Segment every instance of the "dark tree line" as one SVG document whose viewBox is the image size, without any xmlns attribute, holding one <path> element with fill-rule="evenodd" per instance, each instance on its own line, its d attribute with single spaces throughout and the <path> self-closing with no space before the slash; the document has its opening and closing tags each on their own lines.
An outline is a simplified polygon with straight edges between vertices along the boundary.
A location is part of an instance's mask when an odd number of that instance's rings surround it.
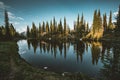
<svg viewBox="0 0 120 80">
<path fill-rule="evenodd" d="M 61 38 L 70 37 L 72 37 L 68 35 L 73 33 L 74 34 L 76 35 L 74 36 L 81 38 L 79 37 L 84 37 L 89 31 L 89 26 L 87 22 L 86 24 L 86 21 L 84 19 L 83 13 L 80 21 L 79 18 L 79 14 L 78 16 L 77 23 L 73 24 L 76 26 L 74 26 L 74 30 L 75 31 L 71 30 L 70 29 L 66 22 L 66 18 L 64 16 L 64 22 L 62 22 L 61 18 L 58 24 L 57 21 L 56 21 L 54 16 L 53 21 L 51 19 L 50 23 L 48 22 L 45 23 L 44 20 L 42 24 L 40 23 L 39 22 L 39 26 L 38 28 L 33 21 L 32 26 L 32 27 L 31 29 L 28 25 L 27 28 L 27 38 L 35 38 L 37 39 L 42 38 L 47 36 L 47 38 L 49 37 L 53 37 L 53 36 Z"/>
<path fill-rule="evenodd" d="M 95 10 L 94 12 L 93 19 L 93 23 L 91 28 L 90 29 L 88 24 L 84 19 L 84 15 L 82 14 L 81 18 L 78 13 L 77 21 L 75 21 L 74 26 L 74 30 L 70 30 L 70 29 L 66 22 L 67 22 L 65 17 L 64 16 L 64 21 L 62 22 L 61 18 L 60 20 L 57 24 L 56 18 L 55 20 L 55 16 L 49 23 L 48 21 L 46 22 L 43 21 L 42 24 L 40 22 L 38 27 L 37 25 L 36 27 L 36 25 L 33 21 L 32 26 L 32 27 L 27 26 L 27 38 L 31 38 L 35 39 L 46 38 L 50 39 L 54 38 L 61 39 L 74 38 L 81 39 L 79 38 L 86 39 L 98 40 L 105 36 L 107 35 L 105 34 L 115 34 L 115 36 L 119 36 L 120 26 L 120 7 L 119 5 L 119 10 L 117 15 L 116 18 L 116 22 L 113 23 L 112 20 L 112 11 L 110 11 L 109 18 L 108 22 L 107 20 L 107 16 L 106 13 L 102 15 L 104 16 L 102 17 L 101 18 L 101 14 L 100 10 Z M 7 11 L 5 10 L 4 14 L 5 16 L 5 26 L 0 26 L 0 39 L 8 39 L 6 40 L 12 39 L 19 35 L 16 31 L 13 25 L 9 23 L 9 19 Z"/>
<path fill-rule="evenodd" d="M 18 37 L 19 33 L 17 32 L 16 31 L 12 23 L 11 25 L 9 22 L 9 18 L 8 15 L 7 10 L 5 10 L 4 15 L 5 19 L 4 17 L 5 21 L 5 26 L 0 26 L 0 40 L 12 40 L 16 37 Z"/>
<path fill-rule="evenodd" d="M 116 18 L 116 23 L 113 23 L 112 20 L 112 11 L 110 11 L 109 18 L 108 22 L 107 20 L 107 16 L 106 13 L 104 13 L 102 18 L 100 10 L 95 10 L 94 13 L 93 18 L 93 22 L 91 28 L 90 28 L 88 23 L 84 20 L 84 15 L 82 14 L 81 18 L 78 13 L 78 15 L 77 19 L 74 24 L 74 30 L 69 30 L 71 29 L 67 26 L 66 19 L 64 16 L 64 20 L 63 24 L 61 18 L 59 22 L 57 23 L 56 19 L 55 18 L 55 17 L 49 22 L 51 23 L 47 22 L 45 24 L 44 20 L 42 24 L 40 23 L 38 28 L 35 24 L 36 23 L 32 23 L 32 28 L 30 29 L 28 25 L 27 28 L 27 37 L 30 38 L 37 38 L 37 39 L 45 37 L 43 38 L 54 38 L 52 37 L 59 38 L 57 37 L 62 38 L 76 38 L 81 39 L 79 38 L 87 39 L 98 40 L 100 39 L 107 34 L 112 34 L 118 32 L 119 32 L 120 22 L 120 10 L 119 8 L 118 14 Z"/>
<path fill-rule="evenodd" d="M 103 14 L 103 22 L 104 34 L 111 32 L 115 29 L 115 26 L 112 21 L 112 11 L 110 11 L 109 17 L 109 21 L 107 23 L 107 18 L 106 14 L 107 13 Z"/>
<path fill-rule="evenodd" d="M 82 14 L 81 20 L 79 14 L 78 14 L 77 20 L 74 25 L 74 29 L 75 33 L 77 36 L 75 36 L 81 38 L 87 35 L 85 34 L 88 34 L 89 30 L 89 26 L 87 22 L 86 24 L 86 20 L 85 22 L 83 14 Z"/>
<path fill-rule="evenodd" d="M 51 37 L 55 35 L 60 36 L 65 36 L 69 34 L 70 30 L 70 29 L 67 25 L 65 16 L 64 18 L 64 23 L 62 23 L 61 19 L 58 24 L 56 21 L 54 16 L 53 21 L 51 19 L 50 23 L 48 22 L 45 23 L 44 20 L 42 24 L 40 23 L 39 22 L 39 27 L 37 27 L 33 21 L 32 26 L 32 28 L 29 28 L 29 26 L 27 26 L 27 38 L 36 38 L 36 39 L 47 36 L 47 37 Z"/>
<path fill-rule="evenodd" d="M 93 23 L 89 33 L 87 34 L 86 38 L 88 39 L 99 40 L 100 39 L 107 34 L 111 34 L 110 35 L 114 33 L 115 33 L 116 30 L 118 30 L 117 28 L 118 24 L 117 26 L 116 24 L 112 22 L 112 11 L 110 11 L 109 18 L 108 22 L 107 19 L 107 15 L 105 14 L 107 13 L 103 14 L 103 18 L 102 19 L 100 10 L 95 10 L 94 12 Z"/>
<path fill-rule="evenodd" d="M 102 46 L 103 44 L 102 57 L 101 59 L 103 64 L 103 69 L 102 67 L 100 71 L 102 75 L 101 78 L 101 80 L 117 80 L 115 79 L 119 80 L 120 79 L 119 75 L 120 77 L 120 70 L 119 72 L 120 68 L 120 53 L 119 55 L 120 51 L 117 49 L 120 48 L 119 43 L 113 43 L 107 42 L 103 42 Z M 112 54 L 111 52 L 112 50 Z"/>
<path fill-rule="evenodd" d="M 95 10 L 94 14 L 93 23 L 93 27 L 92 25 L 93 29 L 93 35 L 97 32 L 101 32 L 102 26 L 102 20 L 100 11 L 99 9 L 97 13 L 97 10 Z"/>
<path fill-rule="evenodd" d="M 115 32 L 119 34 L 120 30 L 120 4 L 119 7 L 118 13 L 116 19 L 116 21 L 115 26 L 116 24 Z"/>
<path fill-rule="evenodd" d="M 117 16 L 114 18 L 116 18 L 116 22 L 113 22 L 112 19 L 112 11 L 110 11 L 109 18 L 108 22 L 107 19 L 106 13 L 104 14 L 103 15 L 103 20 L 99 18 L 97 20 L 97 17 L 95 17 L 96 13 L 96 11 L 94 12 L 94 16 L 92 29 L 91 32 L 95 33 L 93 32 L 99 28 L 100 31 L 101 29 L 100 33 L 101 31 L 101 36 L 99 36 L 99 31 L 95 32 L 98 36 L 98 40 L 99 39 L 105 36 L 105 38 L 111 36 L 117 37 L 116 36 L 118 37 L 119 35 L 120 37 L 119 33 L 120 35 L 119 31 L 120 33 L 120 5 L 119 8 Z M 100 14 L 99 16 L 100 12 L 99 10 L 98 13 L 98 17 L 100 17 Z M 93 33 L 93 38 L 96 38 L 94 34 Z M 108 35 L 110 36 L 107 36 Z"/>
</svg>

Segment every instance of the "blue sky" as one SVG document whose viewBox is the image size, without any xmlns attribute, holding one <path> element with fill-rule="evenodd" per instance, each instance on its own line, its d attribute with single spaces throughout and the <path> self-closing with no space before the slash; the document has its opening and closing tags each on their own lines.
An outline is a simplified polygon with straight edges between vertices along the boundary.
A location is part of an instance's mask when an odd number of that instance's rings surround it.
<svg viewBox="0 0 120 80">
<path fill-rule="evenodd" d="M 78 13 L 79 13 L 81 17 L 82 12 L 83 13 L 86 21 L 87 22 L 91 25 L 93 20 L 93 14 L 95 9 L 100 9 L 102 14 L 106 12 L 108 17 L 109 15 L 110 9 L 113 13 L 114 14 L 116 12 L 120 3 L 120 1 L 118 0 L 0 0 L 0 25 L 4 25 L 4 10 L 2 9 L 6 8 L 8 10 L 10 22 L 13 23 L 14 27 L 18 30 L 17 31 L 21 32 L 25 30 L 27 25 L 29 25 L 31 27 L 32 22 L 36 22 L 35 23 L 38 27 L 39 22 L 48 21 L 52 20 L 54 16 L 56 19 L 58 23 L 61 18 L 63 20 L 65 15 L 67 22 L 67 23 L 71 29 L 73 29 L 73 25 L 74 21 L 76 21 Z"/>
</svg>

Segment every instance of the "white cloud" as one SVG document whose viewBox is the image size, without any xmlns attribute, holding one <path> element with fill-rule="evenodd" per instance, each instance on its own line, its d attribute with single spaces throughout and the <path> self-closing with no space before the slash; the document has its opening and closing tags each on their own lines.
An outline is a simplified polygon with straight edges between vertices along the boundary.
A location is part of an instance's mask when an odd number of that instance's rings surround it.
<svg viewBox="0 0 120 80">
<path fill-rule="evenodd" d="M 20 25 L 23 24 L 24 18 L 23 18 L 20 16 L 18 16 L 10 11 L 8 11 L 8 16 L 10 20 L 8 21 L 13 24 L 14 28 L 19 32 L 23 32 L 26 31 L 26 25 L 25 24 L 22 26 Z M 0 11 L 1 9 L 0 14 L 0 18 L 1 16 L 3 20 L 4 18 L 4 16 L 2 11 L 6 10 L 5 9 L 9 10 L 11 7 L 10 6 L 5 4 L 4 2 L 0 1 Z M 4 22 L 1 21 L 4 21 L 0 19 L 0 25 L 4 25 Z M 21 23 L 21 22 L 22 22 L 23 23 Z"/>
<path fill-rule="evenodd" d="M 25 20 L 21 17 L 17 17 L 18 19 L 23 21 Z"/>
<path fill-rule="evenodd" d="M 8 13 L 9 18 L 14 19 L 15 19 L 15 15 L 13 13 L 9 12 Z"/>
<path fill-rule="evenodd" d="M 14 22 L 15 25 L 21 24 L 18 22 Z"/>
<path fill-rule="evenodd" d="M 5 5 L 4 3 L 0 1 L 0 9 L 5 9 L 9 7 L 10 6 Z"/>
<path fill-rule="evenodd" d="M 14 24 L 12 25 L 16 25 L 21 24 L 19 22 L 15 21 L 10 21 L 10 23 Z"/>
<path fill-rule="evenodd" d="M 18 26 L 20 27 L 16 30 L 21 33 L 22 32 L 26 32 L 26 26 L 21 26 L 23 27 Z"/>
<path fill-rule="evenodd" d="M 116 17 L 118 13 L 117 11 L 112 14 Z"/>
<path fill-rule="evenodd" d="M 112 22 L 116 22 L 115 18 L 114 20 L 113 18 Z"/>
<path fill-rule="evenodd" d="M 15 20 L 19 20 L 23 21 L 25 20 L 21 17 L 14 16 L 16 15 L 10 12 L 8 12 L 8 14 L 9 18 Z"/>
</svg>

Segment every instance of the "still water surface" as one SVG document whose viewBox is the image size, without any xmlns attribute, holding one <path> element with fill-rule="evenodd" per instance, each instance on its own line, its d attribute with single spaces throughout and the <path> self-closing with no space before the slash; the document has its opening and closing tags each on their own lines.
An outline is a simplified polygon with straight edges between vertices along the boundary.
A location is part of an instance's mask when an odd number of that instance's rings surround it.
<svg viewBox="0 0 120 80">
<path fill-rule="evenodd" d="M 25 61 L 34 66 L 42 68 L 47 67 L 48 67 L 47 70 L 48 70 L 60 73 L 67 72 L 80 72 L 90 76 L 97 77 L 101 76 L 101 74 L 105 76 L 107 72 L 107 76 L 108 75 L 110 71 L 108 71 L 110 67 L 114 65 L 114 63 L 113 61 L 111 64 L 111 62 L 115 57 L 113 49 L 115 49 L 114 48 L 111 43 L 104 42 L 81 42 L 83 41 L 71 42 L 64 43 L 60 42 L 49 42 L 33 40 L 22 40 L 18 42 L 19 48 L 19 53 L 20 55 Z M 120 60 L 120 55 L 119 57 L 119 62 Z M 119 63 L 115 63 L 116 64 L 120 63 L 118 62 Z M 118 68 L 120 68 L 119 66 Z"/>
</svg>

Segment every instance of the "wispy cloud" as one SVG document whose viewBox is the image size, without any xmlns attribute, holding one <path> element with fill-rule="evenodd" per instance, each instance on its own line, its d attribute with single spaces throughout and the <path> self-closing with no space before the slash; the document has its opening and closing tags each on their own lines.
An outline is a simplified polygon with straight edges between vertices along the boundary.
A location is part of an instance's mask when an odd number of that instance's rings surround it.
<svg viewBox="0 0 120 80">
<path fill-rule="evenodd" d="M 8 12 L 9 20 L 10 18 L 10 23 L 12 23 L 17 30 L 19 32 L 21 32 L 26 31 L 22 28 L 21 30 L 20 25 L 22 20 L 23 23 L 24 19 L 24 18 L 16 16 L 14 13 L 10 12 Z M 17 29 L 16 27 L 17 25 Z M 19 25 L 19 29 L 18 27 Z"/>
<path fill-rule="evenodd" d="M 16 16 L 14 13 L 10 12 L 8 12 L 8 14 L 10 21 L 13 21 L 11 23 L 15 25 L 18 25 L 19 23 L 19 21 L 24 21 L 24 18 L 20 17 L 21 16 Z M 0 9 L 4 9 L 2 10 L 9 8 L 11 6 L 6 5 L 4 2 L 0 1 Z M 2 13 L 1 14 L 3 17 Z"/>
<path fill-rule="evenodd" d="M 118 11 L 117 11 L 112 14 L 116 17 L 118 15 Z"/>
<path fill-rule="evenodd" d="M 8 13 L 9 18 L 14 19 L 15 19 L 15 15 L 13 13 L 9 12 Z"/>
<path fill-rule="evenodd" d="M 26 27 L 27 29 L 26 25 L 20 27 L 16 30 L 21 33 L 22 32 L 26 32 Z"/>
<path fill-rule="evenodd" d="M 6 5 L 5 6 L 4 2 L 1 2 L 0 0 L 0 9 L 5 9 L 10 7 Z"/>
<path fill-rule="evenodd" d="M 19 20 L 23 21 L 25 20 L 21 17 L 19 17 L 14 14 L 10 12 L 8 12 L 8 15 L 10 19 Z"/>
<path fill-rule="evenodd" d="M 18 22 L 14 22 L 15 25 L 21 24 Z"/>
<path fill-rule="evenodd" d="M 16 15 L 18 14 L 15 14 L 12 12 L 11 11 L 12 8 L 8 5 L 7 6 L 4 2 L 0 1 L 0 17 L 2 17 L 2 19 L 0 19 L 0 25 L 4 25 L 3 19 L 4 21 L 4 16 L 3 12 L 6 8 L 8 11 L 8 16 L 10 20 L 8 21 L 11 23 L 12 23 L 18 32 L 22 32 L 26 31 L 26 25 L 21 26 L 21 24 L 23 24 L 24 18 L 21 18 L 23 17 Z M 21 23 L 21 22 L 22 22 L 23 23 Z"/>
<path fill-rule="evenodd" d="M 17 17 L 17 19 L 24 21 L 24 18 L 20 17 Z"/>
<path fill-rule="evenodd" d="M 16 25 L 21 24 L 19 22 L 15 21 L 10 21 L 10 23 L 14 24 L 12 25 Z"/>
</svg>

